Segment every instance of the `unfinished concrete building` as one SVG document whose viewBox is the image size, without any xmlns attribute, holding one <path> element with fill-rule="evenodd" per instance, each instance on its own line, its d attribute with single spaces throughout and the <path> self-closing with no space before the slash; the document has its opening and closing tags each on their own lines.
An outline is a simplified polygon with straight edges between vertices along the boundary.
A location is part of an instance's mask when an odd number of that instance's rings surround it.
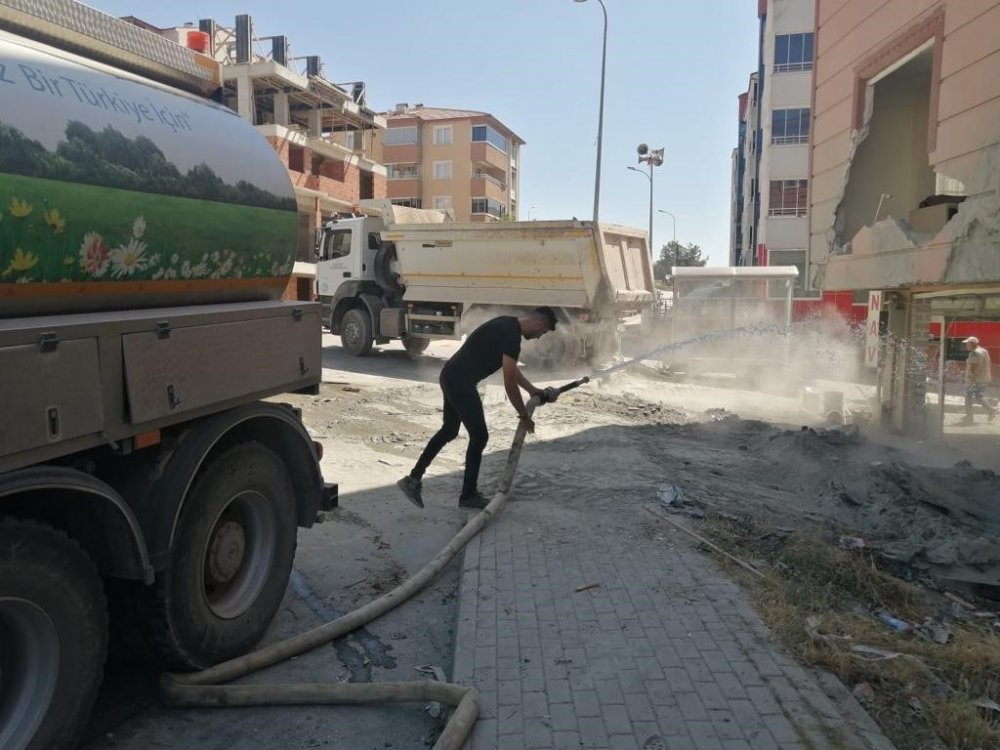
<svg viewBox="0 0 1000 750">
<path fill-rule="evenodd" d="M 940 434 L 944 421 L 947 361 L 954 356 L 956 326 L 990 329 L 1000 317 L 1000 33 L 1000 0 L 816 0 L 817 53 L 815 67 L 811 164 L 810 248 L 820 288 L 871 291 L 867 362 L 878 369 L 880 421 L 897 430 Z"/>
<path fill-rule="evenodd" d="M 284 36 L 256 36 L 251 16 L 239 14 L 231 28 L 211 20 L 176 28 L 155 30 L 179 44 L 195 47 L 223 64 L 224 87 L 221 101 L 255 125 L 277 151 L 291 176 L 298 202 L 300 225 L 296 271 L 286 296 L 305 300 L 313 297 L 315 236 L 322 221 L 333 214 L 350 213 L 360 199 L 386 197 L 386 168 L 374 159 L 375 144 L 386 125 L 385 119 L 366 106 L 364 83 L 334 84 L 325 77 L 320 56 L 293 57 L 289 39 Z"/>
</svg>

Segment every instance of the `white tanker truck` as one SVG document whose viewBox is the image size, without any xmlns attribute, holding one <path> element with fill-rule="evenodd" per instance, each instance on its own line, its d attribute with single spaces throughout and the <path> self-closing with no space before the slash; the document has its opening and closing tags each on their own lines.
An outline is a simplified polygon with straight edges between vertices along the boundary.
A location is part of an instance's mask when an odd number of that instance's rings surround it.
<svg viewBox="0 0 1000 750">
<path fill-rule="evenodd" d="M 70 0 L 6 0 L 0 3 L 0 606 L 0 749 L 55 750 L 76 746 L 102 678 L 110 616 L 127 638 L 172 667 L 200 668 L 250 650 L 265 632 L 284 594 L 296 547 L 297 527 L 312 525 L 319 510 L 335 504 L 337 487 L 324 483 L 319 467 L 320 447 L 311 440 L 294 409 L 260 399 L 286 392 L 316 392 L 320 376 L 320 305 L 282 302 L 297 243 L 297 208 L 287 173 L 269 145 L 240 117 L 208 99 L 220 87 L 220 69 L 211 59 Z"/>
</svg>

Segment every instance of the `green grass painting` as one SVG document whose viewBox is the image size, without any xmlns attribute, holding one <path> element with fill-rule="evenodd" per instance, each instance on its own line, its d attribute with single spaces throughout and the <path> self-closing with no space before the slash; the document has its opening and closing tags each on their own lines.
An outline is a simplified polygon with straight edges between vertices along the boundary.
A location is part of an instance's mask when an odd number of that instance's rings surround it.
<svg viewBox="0 0 1000 750">
<path fill-rule="evenodd" d="M 0 283 L 256 278 L 281 276 L 290 272 L 297 240 L 297 215 L 295 211 L 202 200 L 0 173 Z"/>
</svg>

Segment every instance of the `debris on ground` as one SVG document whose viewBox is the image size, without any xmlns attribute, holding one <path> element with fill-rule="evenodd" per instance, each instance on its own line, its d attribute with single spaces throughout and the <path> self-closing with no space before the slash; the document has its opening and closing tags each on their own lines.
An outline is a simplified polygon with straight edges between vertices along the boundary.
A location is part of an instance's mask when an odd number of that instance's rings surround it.
<svg viewBox="0 0 1000 750">
<path fill-rule="evenodd" d="M 901 633 L 909 631 L 911 627 L 909 623 L 894 616 L 890 613 L 884 610 L 881 610 L 876 613 L 877 618 L 895 632 Z"/>
<path fill-rule="evenodd" d="M 692 509 L 741 516 L 750 515 L 775 530 L 833 530 L 844 549 L 869 549 L 892 564 L 898 573 L 912 581 L 933 580 L 944 586 L 961 586 L 1000 591 L 1000 478 L 993 471 L 977 469 L 965 463 L 942 469 L 910 463 L 904 453 L 869 441 L 855 425 L 834 429 L 781 429 L 760 421 L 735 419 L 674 426 L 646 435 L 647 453 L 661 457 L 672 474 L 672 485 L 684 488 L 682 503 L 679 497 L 668 504 L 671 510 Z M 669 459 L 699 456 L 703 461 L 680 461 L 681 466 L 670 466 Z"/>
</svg>

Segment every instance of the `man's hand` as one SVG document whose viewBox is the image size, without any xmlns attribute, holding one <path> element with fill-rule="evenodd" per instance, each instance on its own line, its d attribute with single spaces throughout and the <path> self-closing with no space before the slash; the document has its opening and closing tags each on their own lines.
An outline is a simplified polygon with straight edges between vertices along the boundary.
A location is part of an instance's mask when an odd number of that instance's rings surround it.
<svg viewBox="0 0 1000 750">
<path fill-rule="evenodd" d="M 521 415 L 520 420 L 525 426 L 528 434 L 534 434 L 535 430 L 535 425 L 534 421 L 530 417 L 526 415 Z"/>
<path fill-rule="evenodd" d="M 549 386 L 542 391 L 543 403 L 555 403 L 560 395 L 560 392 L 558 388 Z"/>
</svg>

